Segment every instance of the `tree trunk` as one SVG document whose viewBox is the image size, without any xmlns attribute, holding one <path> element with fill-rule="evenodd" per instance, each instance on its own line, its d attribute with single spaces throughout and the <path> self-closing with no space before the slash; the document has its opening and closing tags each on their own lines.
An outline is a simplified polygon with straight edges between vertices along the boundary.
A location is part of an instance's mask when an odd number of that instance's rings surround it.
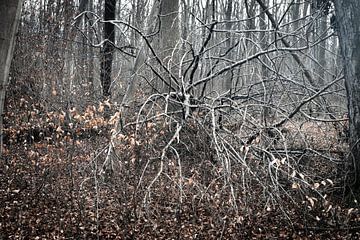
<svg viewBox="0 0 360 240">
<path fill-rule="evenodd" d="M 134 98 L 137 79 L 136 75 L 141 65 L 145 63 L 147 56 L 147 52 L 148 50 L 146 45 L 144 41 L 140 40 L 142 41 L 140 50 L 139 51 L 135 60 L 134 63 L 132 71 L 132 77 L 128 79 L 128 82 L 126 91 L 122 101 L 122 106 L 128 106 L 132 102 Z M 146 31 L 146 35 L 152 35 L 153 33 L 158 31 L 158 17 L 160 10 L 160 6 L 161 0 L 156 0 L 154 2 L 149 15 L 149 19 L 147 23 Z M 149 43 L 152 43 L 154 41 L 155 37 L 151 38 L 148 39 Z"/>
<path fill-rule="evenodd" d="M 226 5 L 225 17 L 225 21 L 227 21 L 225 25 L 226 31 L 227 31 L 226 36 L 226 48 L 224 52 L 231 48 L 232 41 L 231 29 L 232 25 L 231 21 L 233 9 L 233 1 L 231 0 L 227 0 Z M 224 92 L 229 91 L 229 96 L 231 96 L 232 92 L 232 88 L 233 82 L 232 84 L 233 76 L 233 71 L 228 71 L 225 76 L 224 86 L 223 88 Z M 232 59 L 232 57 L 231 52 L 230 52 L 227 57 L 230 59 Z"/>
<path fill-rule="evenodd" d="M 3 123 L 4 105 L 6 89 L 9 72 L 10 67 L 15 43 L 15 35 L 20 19 L 22 0 L 0 0 L 0 156 L 2 156 L 3 140 L 2 138 L 3 134 Z"/>
<path fill-rule="evenodd" d="M 164 65 L 168 67 L 170 71 L 174 74 L 177 72 L 174 66 L 176 64 L 177 58 L 176 60 L 177 55 L 174 51 L 177 43 L 180 37 L 180 33 L 178 20 L 179 14 L 179 0 L 162 0 L 160 7 L 160 36 L 159 53 L 161 50 L 161 57 Z M 170 76 L 168 79 L 168 84 L 163 83 L 162 92 L 166 93 L 171 91 L 171 87 L 174 87 L 174 84 Z"/>
<path fill-rule="evenodd" d="M 262 123 L 266 126 L 270 125 L 272 124 L 274 119 L 273 118 L 274 114 L 272 109 L 269 106 L 273 100 L 272 98 L 272 94 L 274 86 L 273 82 L 269 81 L 269 74 L 268 67 L 271 63 L 269 59 L 269 56 L 265 55 L 264 56 L 261 60 L 260 75 L 262 78 L 263 83 L 264 81 L 264 94 L 263 101 L 267 104 L 263 107 L 262 112 Z M 269 37 L 266 31 L 267 29 L 267 23 L 266 14 L 262 11 L 259 16 L 259 28 L 260 28 L 259 39 L 262 52 L 263 51 L 265 51 L 268 47 L 268 42 Z"/>
<path fill-rule="evenodd" d="M 317 72 L 319 79 L 319 86 L 322 87 L 326 82 L 326 71 L 327 67 L 326 54 L 326 40 L 323 40 L 316 48 L 317 52 L 316 57 L 318 59 Z M 319 23 L 318 34 L 320 38 L 323 38 L 327 36 L 327 16 L 324 14 L 322 14 L 319 20 L 318 19 Z"/>
<path fill-rule="evenodd" d="M 112 63 L 113 59 L 113 55 L 115 39 L 115 31 L 114 24 L 110 22 L 105 22 L 103 31 L 104 33 L 104 37 L 105 41 L 101 51 L 101 70 L 100 77 L 103 90 L 103 96 L 107 97 L 111 95 L 110 89 L 111 83 Z M 115 20 L 116 4 L 116 0 L 105 0 L 104 20 L 106 21 Z"/>
<path fill-rule="evenodd" d="M 249 0 L 245 1 L 245 9 L 247 18 L 246 23 L 246 30 L 253 30 L 256 28 L 255 23 L 256 8 L 255 4 L 255 0 Z M 252 33 L 249 31 L 245 33 L 246 43 L 246 49 L 253 49 L 251 46 L 251 41 L 250 43 L 251 35 Z M 250 55 L 252 54 L 254 50 L 250 50 L 253 51 L 248 54 Z"/>
<path fill-rule="evenodd" d="M 354 191 L 359 192 L 360 188 L 360 0 L 335 0 L 336 17 L 338 24 L 339 38 L 344 66 L 345 87 L 346 87 L 348 103 L 349 126 L 350 132 L 350 158 L 349 160 L 353 168 L 354 178 L 351 186 Z"/>
<path fill-rule="evenodd" d="M 95 92 L 94 73 L 94 48 L 91 46 L 89 46 L 88 59 L 88 82 L 90 87 L 90 91 L 91 95 L 94 95 L 96 91 Z M 88 21 L 89 21 L 87 25 L 88 37 L 88 41 L 92 44 L 94 41 L 94 31 L 92 25 L 93 25 L 93 21 L 91 17 L 91 15 Z M 93 0 L 90 0 L 88 6 L 88 11 L 92 12 L 94 11 Z"/>
</svg>

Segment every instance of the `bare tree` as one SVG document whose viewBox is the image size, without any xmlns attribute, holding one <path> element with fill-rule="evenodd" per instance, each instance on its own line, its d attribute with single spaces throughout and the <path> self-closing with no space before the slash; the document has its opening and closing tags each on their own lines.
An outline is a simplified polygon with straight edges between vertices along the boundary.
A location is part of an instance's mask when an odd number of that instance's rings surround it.
<svg viewBox="0 0 360 240">
<path fill-rule="evenodd" d="M 3 130 L 3 125 L 2 118 L 4 110 L 4 104 L 8 77 L 15 43 L 15 35 L 19 22 L 21 10 L 22 1 L 20 0 L 13 1 L 1 0 L 0 3 L 0 66 L 0 127 L 0 155 L 2 155 L 2 148 L 3 144 L 2 140 Z"/>
<path fill-rule="evenodd" d="M 102 58 L 101 63 L 101 73 L 100 77 L 103 90 L 103 96 L 110 96 L 111 94 L 110 90 L 111 82 L 112 67 L 113 55 L 115 39 L 115 29 L 114 24 L 110 21 L 115 19 L 116 5 L 116 0 L 105 0 L 104 18 L 105 22 L 103 31 L 105 41 L 101 51 Z"/>
<path fill-rule="evenodd" d="M 160 17 L 160 42 L 158 50 L 162 50 L 161 57 L 164 65 L 169 68 L 172 68 L 174 64 L 177 60 L 176 59 L 176 53 L 174 52 L 175 48 L 180 36 L 179 24 L 178 20 L 179 16 L 179 0 L 162 0 L 161 2 L 159 15 Z M 167 83 L 164 83 L 163 92 L 168 92 L 172 88 L 173 88 L 176 83 L 176 79 L 170 77 Z M 174 71 L 171 71 L 172 76 L 174 73 Z"/>
<path fill-rule="evenodd" d="M 353 165 L 354 175 L 354 180 L 352 183 L 353 190 L 360 191 L 360 59 L 360 2 L 357 0 L 336 0 L 335 3 L 337 24 L 339 33 L 339 37 L 344 66 L 344 70 L 345 84 L 347 93 L 350 137 L 350 154 L 349 159 Z"/>
</svg>

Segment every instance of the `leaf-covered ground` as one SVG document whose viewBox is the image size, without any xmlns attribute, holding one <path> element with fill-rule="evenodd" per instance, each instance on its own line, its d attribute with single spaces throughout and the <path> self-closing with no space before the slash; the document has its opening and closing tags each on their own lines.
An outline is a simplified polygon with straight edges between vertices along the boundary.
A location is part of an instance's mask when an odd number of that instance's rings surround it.
<svg viewBox="0 0 360 240">
<path fill-rule="evenodd" d="M 140 136 L 130 130 L 119 135 L 111 168 L 105 161 L 112 127 L 117 116 L 115 110 L 104 118 L 104 108 L 111 104 L 103 103 L 81 109 L 70 108 L 66 111 L 46 112 L 42 106 L 31 103 L 31 98 L 7 103 L 4 157 L 0 163 L 0 239 L 355 239 L 359 238 L 360 216 L 356 203 L 344 205 L 341 184 L 334 175 L 336 171 L 315 158 L 304 166 L 304 172 L 311 165 L 330 178 L 319 178 L 319 182 L 310 182 L 312 188 L 304 190 L 301 184 L 310 174 L 302 176 L 300 169 L 297 175 L 300 182 L 294 182 L 290 176 L 277 179 L 278 190 L 274 189 L 274 183 L 260 171 L 269 167 L 254 155 L 250 159 L 248 169 L 234 164 L 229 175 L 224 178 L 224 166 L 215 160 L 213 152 L 200 128 L 190 126 L 182 132 L 183 140 L 189 144 L 173 143 L 179 158 L 169 152 L 160 175 L 161 161 L 159 156 L 171 137 L 171 132 L 157 124 L 147 124 Z M 325 197 L 321 198 L 315 193 L 320 188 Z M 249 172 L 259 168 L 259 172 Z"/>
</svg>

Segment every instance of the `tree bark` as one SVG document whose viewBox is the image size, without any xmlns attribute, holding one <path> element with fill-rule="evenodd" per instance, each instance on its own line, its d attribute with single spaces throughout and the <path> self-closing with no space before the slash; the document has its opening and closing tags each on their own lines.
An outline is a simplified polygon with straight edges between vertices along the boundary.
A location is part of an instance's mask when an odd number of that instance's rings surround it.
<svg viewBox="0 0 360 240">
<path fill-rule="evenodd" d="M 115 38 L 115 31 L 114 24 L 110 22 L 105 22 L 103 31 L 104 33 L 104 37 L 105 41 L 103 46 L 101 50 L 101 70 L 100 77 L 103 90 L 103 96 L 107 97 L 111 95 L 110 87 L 111 85 L 111 81 L 112 65 L 114 48 Z M 116 5 L 116 0 L 105 0 L 104 21 L 110 21 L 115 19 Z"/>
<path fill-rule="evenodd" d="M 179 0 L 162 0 L 160 7 L 160 42 L 158 50 L 162 51 L 160 55 L 162 59 L 164 65 L 168 67 L 170 71 L 174 74 L 177 72 L 174 68 L 174 65 L 177 61 L 176 57 L 177 54 L 173 52 L 180 37 L 179 22 L 178 23 L 179 11 Z M 171 91 L 171 88 L 174 84 L 170 76 L 168 79 L 168 84 L 163 83 L 162 92 L 167 92 Z"/>
<path fill-rule="evenodd" d="M 348 103 L 349 126 L 350 134 L 350 155 L 349 160 L 353 169 L 353 179 L 351 186 L 354 191 L 359 193 L 360 189 L 360 1 L 356 0 L 335 0 L 336 17 L 338 24 L 338 35 L 343 59 L 344 67 L 345 87 L 346 87 Z"/>
<path fill-rule="evenodd" d="M 262 58 L 260 58 L 262 62 L 261 65 L 260 69 L 260 73 L 262 78 L 262 81 L 264 81 L 264 94 L 263 101 L 267 104 L 263 107 L 261 119 L 262 117 L 262 123 L 266 126 L 270 125 L 272 124 L 274 119 L 274 115 L 273 111 L 269 106 L 273 100 L 272 94 L 272 90 L 274 87 L 274 83 L 270 81 L 268 81 L 269 75 L 268 67 L 269 67 L 271 63 L 269 59 L 269 56 L 266 55 Z M 259 16 L 259 28 L 263 31 L 260 31 L 259 36 L 260 44 L 262 52 L 263 51 L 267 49 L 268 45 L 269 37 L 266 31 L 267 29 L 267 23 L 266 14 L 262 10 Z M 264 2 L 267 4 L 267 1 Z"/>
<path fill-rule="evenodd" d="M 226 36 L 226 47 L 225 52 L 229 49 L 231 48 L 232 41 L 231 29 L 232 25 L 231 21 L 233 9 L 233 1 L 231 0 L 227 0 L 226 4 L 225 19 L 227 22 L 225 25 L 225 27 L 227 31 Z M 233 73 L 232 71 L 228 71 L 226 74 L 224 84 L 223 90 L 225 91 L 229 91 L 230 95 L 231 95 L 233 82 L 232 83 L 233 77 Z M 228 56 L 231 60 L 232 58 L 231 53 L 229 53 Z"/>
<path fill-rule="evenodd" d="M 9 72 L 10 67 L 15 43 L 15 34 L 20 20 L 22 1 L 20 0 L 0 0 L 0 156 L 2 156 L 3 142 L 3 124 L 4 104 Z"/>
<path fill-rule="evenodd" d="M 319 79 L 318 83 L 321 88 L 326 82 L 326 73 L 325 69 L 327 68 L 326 53 L 326 40 L 323 40 L 316 48 L 317 53 L 316 56 L 317 60 L 318 58 L 317 72 Z M 323 38 L 327 36 L 327 16 L 324 14 L 322 14 L 319 20 L 318 19 L 319 23 L 318 34 L 320 38 Z"/>
</svg>

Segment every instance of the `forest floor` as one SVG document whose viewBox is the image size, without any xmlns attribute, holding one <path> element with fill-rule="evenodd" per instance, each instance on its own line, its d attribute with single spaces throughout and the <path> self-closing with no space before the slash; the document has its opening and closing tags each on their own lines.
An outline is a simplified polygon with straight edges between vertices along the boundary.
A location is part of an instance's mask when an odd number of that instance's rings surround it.
<svg viewBox="0 0 360 240">
<path fill-rule="evenodd" d="M 158 149 L 151 147 L 152 137 L 159 129 L 151 130 L 139 140 L 122 135 L 124 142 L 117 152 L 119 160 L 114 167 L 115 171 L 108 171 L 104 162 L 109 143 L 110 129 L 92 108 L 86 108 L 82 113 L 73 111 L 75 119 L 81 119 L 78 123 L 66 129 L 62 125 L 67 116 L 64 112 L 43 112 L 41 105 L 31 104 L 29 98 L 18 101 L 8 101 L 7 106 L 4 156 L 0 164 L 0 239 L 360 239 L 360 212 L 356 205 L 344 205 L 341 184 L 335 180 L 323 184 L 333 185 L 325 189 L 326 199 L 322 199 L 301 191 L 293 185 L 285 183 L 280 187 L 284 189 L 276 197 L 256 180 L 240 177 L 245 174 L 242 168 L 233 166 L 231 177 L 226 182 L 222 176 L 222 165 L 214 163 L 206 146 L 199 145 L 195 146 L 196 152 L 187 153 L 187 157 L 182 160 L 182 173 L 178 171 L 177 161 L 168 160 L 160 177 L 150 187 L 149 183 L 156 179 L 161 164 L 153 158 L 155 163 L 146 160 L 152 158 Z M 260 160 L 254 159 L 254 165 L 261 164 Z M 180 173 L 182 178 L 177 181 Z"/>
</svg>

